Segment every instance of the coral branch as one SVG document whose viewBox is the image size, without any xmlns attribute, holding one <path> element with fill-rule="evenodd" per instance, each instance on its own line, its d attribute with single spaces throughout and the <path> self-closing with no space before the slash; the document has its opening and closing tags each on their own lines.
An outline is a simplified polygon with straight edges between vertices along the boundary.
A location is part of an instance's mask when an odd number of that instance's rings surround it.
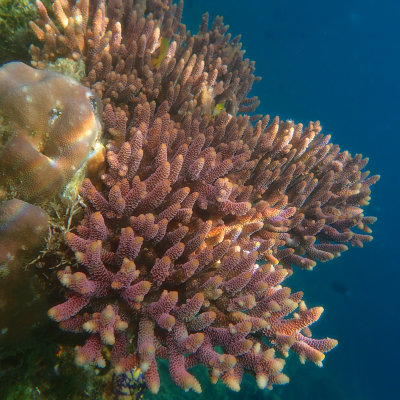
<svg viewBox="0 0 400 400">
<path fill-rule="evenodd" d="M 311 339 L 309 326 L 320 318 L 322 307 L 306 309 L 301 292 L 293 293 L 283 285 L 295 266 L 311 270 L 318 261 L 328 261 L 347 249 L 347 244 L 360 246 L 371 239 L 369 226 L 375 219 L 363 215 L 362 207 L 369 202 L 370 187 L 377 179 L 362 171 L 368 160 L 339 151 L 322 132 L 318 122 L 303 126 L 294 122 L 242 114 L 256 109 L 259 100 L 247 96 L 254 81 L 254 64 L 244 59 L 238 37 L 232 40 L 221 18 L 217 18 L 209 31 L 207 14 L 197 34 L 191 35 L 181 23 L 182 5 L 163 0 L 123 2 L 102 0 L 88 3 L 56 0 L 54 8 L 57 24 L 52 22 L 39 1 L 40 19 L 32 26 L 43 46 L 31 48 L 34 65 L 41 68 L 58 56 L 83 60 L 87 74 L 85 82 L 103 101 L 107 167 L 100 185 L 85 179 L 80 192 L 86 206 L 86 215 L 74 232 L 66 234 L 66 241 L 75 254 L 78 265 L 73 273 L 69 268 L 59 273 L 59 281 L 67 287 L 66 302 L 52 308 L 49 316 L 74 330 L 90 333 L 85 345 L 77 350 L 77 363 L 104 363 L 101 352 L 103 346 L 111 347 L 111 363 L 118 373 L 139 366 L 151 391 L 157 394 L 160 384 L 156 358 L 168 358 L 171 379 L 185 390 L 202 391 L 199 382 L 188 370 L 198 364 L 206 365 L 213 383 L 220 380 L 232 390 L 239 391 L 243 373 L 253 374 L 260 388 L 287 383 L 288 379 L 282 372 L 284 360 L 275 357 L 275 350 L 286 357 L 290 350 L 298 354 L 302 362 L 309 360 L 320 366 L 325 353 L 337 345 L 334 339 Z M 135 333 L 129 350 L 116 338 L 126 338 L 126 331 Z"/>
</svg>

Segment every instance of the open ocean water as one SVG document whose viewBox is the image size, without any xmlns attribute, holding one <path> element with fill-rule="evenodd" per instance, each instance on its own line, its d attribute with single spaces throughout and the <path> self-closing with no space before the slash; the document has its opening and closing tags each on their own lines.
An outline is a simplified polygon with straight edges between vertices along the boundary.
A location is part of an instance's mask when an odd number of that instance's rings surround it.
<svg viewBox="0 0 400 400">
<path fill-rule="evenodd" d="M 282 400 L 357 400 L 400 399 L 399 293 L 400 267 L 398 258 L 400 191 L 399 165 L 400 151 L 400 2 L 396 0 L 338 0 L 334 1 L 254 0 L 247 1 L 217 0 L 186 0 L 183 19 L 192 31 L 197 31 L 202 12 L 208 11 L 211 17 L 222 14 L 233 35 L 242 34 L 242 41 L 247 57 L 256 61 L 256 75 L 263 77 L 262 81 L 254 85 L 252 93 L 258 95 L 262 103 L 257 111 L 297 122 L 321 121 L 324 133 L 332 134 L 332 141 L 353 154 L 360 153 L 371 158 L 368 167 L 372 173 L 381 175 L 381 179 L 372 189 L 372 201 L 365 214 L 377 216 L 378 220 L 373 227 L 374 240 L 362 249 L 352 248 L 339 258 L 325 264 L 320 264 L 311 272 L 297 271 L 288 283 L 294 289 L 303 289 L 308 306 L 322 305 L 325 309 L 324 316 L 313 326 L 313 336 L 318 337 L 330 336 L 339 339 L 339 346 L 326 356 L 322 370 L 309 363 L 301 367 L 297 359 L 289 360 L 288 371 L 292 382 L 276 391 Z M 254 398 L 255 394 L 244 391 L 238 396 L 229 395 L 225 398 Z M 262 398 L 275 398 L 264 394 Z"/>
</svg>

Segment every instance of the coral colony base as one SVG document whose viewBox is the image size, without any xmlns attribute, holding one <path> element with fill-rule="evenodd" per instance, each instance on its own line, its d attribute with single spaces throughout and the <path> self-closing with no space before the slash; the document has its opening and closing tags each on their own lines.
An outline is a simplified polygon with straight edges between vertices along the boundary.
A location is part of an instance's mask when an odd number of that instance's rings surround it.
<svg viewBox="0 0 400 400">
<path fill-rule="evenodd" d="M 150 391 L 157 394 L 160 386 L 157 359 L 168 359 L 171 379 L 184 390 L 202 391 L 199 381 L 188 371 L 197 364 L 207 367 L 212 383 L 219 381 L 238 392 L 244 373 L 253 375 L 260 389 L 289 382 L 282 370 L 289 352 L 297 353 L 302 363 L 309 360 L 321 366 L 326 353 L 338 344 L 335 339 L 312 339 L 310 325 L 319 319 L 323 307 L 307 308 L 301 292 L 292 293 L 283 283 L 296 267 L 312 270 L 318 261 L 326 262 L 347 249 L 347 245 L 360 246 L 372 239 L 369 226 L 376 218 L 363 216 L 362 207 L 368 204 L 371 185 L 379 179 L 363 170 L 368 160 L 359 155 L 353 156 L 330 143 L 330 137 L 322 134 L 319 122 L 303 125 L 253 114 L 259 100 L 247 96 L 255 79 L 253 63 L 244 58 L 239 38 L 231 38 L 219 17 L 208 30 L 208 14 L 204 15 L 198 34 L 192 35 L 181 22 L 183 3 L 175 4 L 168 0 L 55 0 L 50 15 L 41 1 L 36 2 L 40 18 L 30 24 L 42 46 L 31 46 L 32 68 L 19 63 L 7 64 L 0 69 L 0 105 L 8 129 L 3 129 L 1 142 L 2 174 L 3 217 L 11 230 L 21 223 L 10 210 L 20 201 L 32 216 L 26 226 L 44 234 L 46 205 L 57 195 L 61 202 L 73 201 L 74 190 L 64 191 L 68 185 L 79 189 L 78 207 L 84 215 L 80 222 L 73 218 L 59 228 L 69 249 L 59 246 L 68 265 L 47 271 L 57 276 L 65 301 L 52 307 L 47 313 L 66 332 L 86 333 L 86 340 L 75 351 L 76 364 L 111 368 L 121 381 L 142 377 Z M 22 234 L 4 239 L 0 230 L 2 264 L 18 259 Z M 82 85 L 51 71 L 59 63 L 85 69 Z M 103 130 L 101 139 L 97 114 L 102 116 Z M 95 167 L 87 164 L 95 151 Z"/>
</svg>

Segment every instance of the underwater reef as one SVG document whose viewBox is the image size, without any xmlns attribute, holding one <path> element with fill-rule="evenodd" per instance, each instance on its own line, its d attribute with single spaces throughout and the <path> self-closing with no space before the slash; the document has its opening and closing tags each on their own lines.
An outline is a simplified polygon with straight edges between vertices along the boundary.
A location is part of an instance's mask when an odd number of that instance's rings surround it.
<svg viewBox="0 0 400 400">
<path fill-rule="evenodd" d="M 312 270 L 318 262 L 330 261 L 352 246 L 360 246 L 372 240 L 370 226 L 376 219 L 362 214 L 370 200 L 370 186 L 380 178 L 364 170 L 369 159 L 343 151 L 321 132 L 319 121 L 305 125 L 254 114 L 260 100 L 248 96 L 254 81 L 254 63 L 244 58 L 239 38 L 232 38 L 219 17 L 209 27 L 208 14 L 204 15 L 198 33 L 192 35 L 181 21 L 183 2 L 174 5 L 171 0 L 54 0 L 51 11 L 39 0 L 35 3 L 40 17 L 29 24 L 40 44 L 30 46 L 31 67 L 15 61 L 0 67 L 0 266 L 4 282 L 34 279 L 40 282 L 33 291 L 43 305 L 35 312 L 51 317 L 44 324 L 51 333 L 58 373 L 66 363 L 69 371 L 83 370 L 103 393 L 90 394 L 96 398 L 140 398 L 146 388 L 155 395 L 160 389 L 159 359 L 166 359 L 171 380 L 185 391 L 202 392 L 202 386 L 190 368 L 204 366 L 212 383 L 221 382 L 234 392 L 240 390 L 244 374 L 253 375 L 260 390 L 287 383 L 284 358 L 295 352 L 302 363 L 310 361 L 321 367 L 326 353 L 337 345 L 335 338 L 312 338 L 310 326 L 320 318 L 323 307 L 306 308 L 302 292 L 291 292 L 284 281 L 299 268 Z M 10 303 L 0 286 L 0 311 L 6 313 Z M 25 236 L 36 229 L 35 239 Z"/>
</svg>

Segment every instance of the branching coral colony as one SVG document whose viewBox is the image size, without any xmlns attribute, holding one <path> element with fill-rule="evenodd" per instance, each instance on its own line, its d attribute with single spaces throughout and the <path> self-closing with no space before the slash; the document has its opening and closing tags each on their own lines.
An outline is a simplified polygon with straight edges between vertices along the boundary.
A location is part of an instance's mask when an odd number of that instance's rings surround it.
<svg viewBox="0 0 400 400">
<path fill-rule="evenodd" d="M 231 38 L 219 17 L 208 31 L 208 14 L 204 15 L 198 34 L 192 36 L 181 22 L 183 3 L 175 4 L 168 0 L 79 0 L 55 0 L 52 19 L 41 2 L 37 1 L 40 19 L 30 25 L 43 46 L 30 48 L 34 67 L 41 69 L 61 58 L 84 62 L 86 73 L 85 83 L 102 101 L 107 166 L 99 181 L 84 180 L 79 191 L 86 206 L 85 216 L 79 225 L 66 232 L 65 238 L 78 263 L 57 272 L 58 279 L 65 288 L 66 301 L 51 308 L 48 315 L 66 331 L 88 333 L 86 343 L 76 349 L 76 363 L 83 364 L 111 365 L 119 375 L 140 367 L 148 388 L 156 394 L 160 386 L 157 358 L 167 358 L 172 380 L 185 390 L 202 391 L 199 382 L 188 370 L 199 363 L 207 368 L 212 382 L 220 380 L 232 390 L 239 391 L 243 373 L 254 375 L 260 389 L 289 381 L 282 371 L 285 362 L 278 356 L 287 356 L 289 351 L 297 352 L 302 362 L 309 360 L 321 366 L 325 353 L 337 345 L 335 339 L 312 339 L 309 327 L 322 314 L 322 307 L 307 309 L 300 292 L 293 293 L 282 284 L 295 266 L 311 270 L 317 262 L 330 260 L 347 249 L 346 244 L 361 246 L 372 239 L 369 226 L 376 218 L 364 216 L 361 207 L 368 204 L 371 185 L 379 178 L 363 170 L 368 160 L 359 155 L 353 156 L 329 143 L 331 137 L 321 134 L 320 123 L 298 124 L 253 114 L 259 100 L 247 96 L 254 81 L 254 63 L 243 59 L 239 38 Z"/>
</svg>

